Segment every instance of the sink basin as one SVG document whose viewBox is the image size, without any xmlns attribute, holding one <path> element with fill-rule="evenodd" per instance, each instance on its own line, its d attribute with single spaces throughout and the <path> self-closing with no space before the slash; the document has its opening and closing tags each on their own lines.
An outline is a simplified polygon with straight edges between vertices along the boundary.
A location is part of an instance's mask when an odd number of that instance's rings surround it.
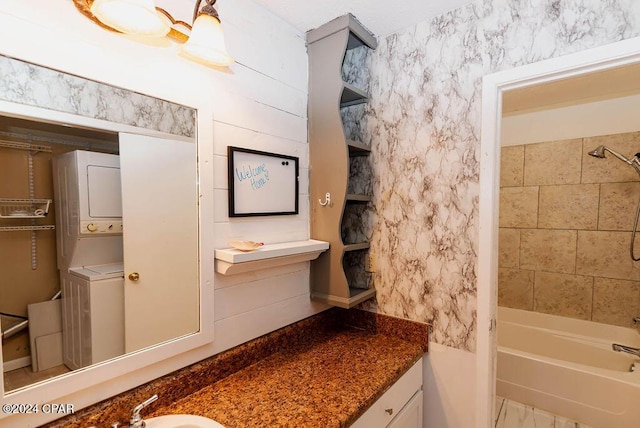
<svg viewBox="0 0 640 428">
<path fill-rule="evenodd" d="M 167 415 L 145 419 L 146 428 L 224 428 L 224 426 L 213 420 L 205 417 L 193 415 L 181 414 L 176 415 Z"/>
</svg>

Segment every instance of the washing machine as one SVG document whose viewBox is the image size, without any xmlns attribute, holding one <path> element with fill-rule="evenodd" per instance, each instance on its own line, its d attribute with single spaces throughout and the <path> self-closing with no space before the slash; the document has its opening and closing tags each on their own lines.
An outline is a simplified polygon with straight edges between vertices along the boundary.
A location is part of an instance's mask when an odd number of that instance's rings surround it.
<svg viewBox="0 0 640 428">
<path fill-rule="evenodd" d="M 124 286 L 123 263 L 96 265 L 71 268 L 66 272 L 61 272 L 62 292 L 65 297 L 62 301 L 63 338 L 65 337 L 63 349 L 63 362 L 69 368 L 74 370 L 116 357 L 124 354 Z"/>
</svg>

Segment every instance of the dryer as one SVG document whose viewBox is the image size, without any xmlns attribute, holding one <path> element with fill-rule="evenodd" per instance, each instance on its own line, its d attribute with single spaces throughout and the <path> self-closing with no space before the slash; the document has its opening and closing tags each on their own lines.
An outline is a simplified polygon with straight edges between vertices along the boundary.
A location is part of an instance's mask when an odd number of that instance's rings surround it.
<svg viewBox="0 0 640 428">
<path fill-rule="evenodd" d="M 118 155 L 77 150 L 54 157 L 54 192 L 55 196 L 58 267 L 61 271 L 74 267 L 122 262 L 122 196 L 120 174 L 120 164 Z"/>
</svg>

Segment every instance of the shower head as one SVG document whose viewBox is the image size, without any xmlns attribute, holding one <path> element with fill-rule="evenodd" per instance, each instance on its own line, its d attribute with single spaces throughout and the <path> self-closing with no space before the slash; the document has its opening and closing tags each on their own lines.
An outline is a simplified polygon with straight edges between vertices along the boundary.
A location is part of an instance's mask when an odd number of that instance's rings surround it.
<svg viewBox="0 0 640 428">
<path fill-rule="evenodd" d="M 597 158 L 605 158 L 605 146 L 602 146 L 602 145 L 598 147 L 595 150 L 588 152 L 589 155 Z"/>
<path fill-rule="evenodd" d="M 631 159 L 626 158 L 625 156 L 613 150 L 606 146 L 602 145 L 593 150 L 588 153 L 589 155 L 601 159 L 605 158 L 605 151 L 610 153 L 619 159 L 631 166 L 640 174 L 640 153 L 636 153 Z"/>
<path fill-rule="evenodd" d="M 614 150 L 613 150 L 606 146 L 601 145 L 594 150 L 588 153 L 591 156 L 598 158 L 605 158 L 605 151 L 609 152 L 610 153 L 619 159 L 629 164 L 633 161 L 629 159 Z"/>
</svg>

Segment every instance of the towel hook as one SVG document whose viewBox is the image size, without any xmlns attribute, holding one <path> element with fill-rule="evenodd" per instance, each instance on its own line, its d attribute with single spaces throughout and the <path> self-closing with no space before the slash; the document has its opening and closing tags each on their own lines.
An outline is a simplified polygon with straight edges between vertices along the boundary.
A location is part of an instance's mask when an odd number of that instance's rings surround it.
<svg viewBox="0 0 640 428">
<path fill-rule="evenodd" d="M 318 200 L 321 206 L 326 206 L 331 204 L 331 196 L 329 192 L 328 191 L 325 195 L 325 199 L 324 203 L 321 199 Z"/>
</svg>

